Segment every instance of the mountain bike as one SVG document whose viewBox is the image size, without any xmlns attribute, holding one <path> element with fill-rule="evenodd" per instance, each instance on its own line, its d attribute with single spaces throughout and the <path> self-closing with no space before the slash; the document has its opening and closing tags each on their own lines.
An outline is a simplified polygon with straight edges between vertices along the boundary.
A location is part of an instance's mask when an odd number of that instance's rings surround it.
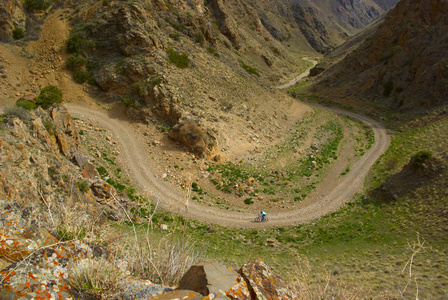
<svg viewBox="0 0 448 300">
<path fill-rule="evenodd" d="M 265 216 L 263 221 L 261 216 L 257 216 L 254 220 L 254 222 L 266 222 L 268 221 L 268 217 L 266 216 Z"/>
</svg>

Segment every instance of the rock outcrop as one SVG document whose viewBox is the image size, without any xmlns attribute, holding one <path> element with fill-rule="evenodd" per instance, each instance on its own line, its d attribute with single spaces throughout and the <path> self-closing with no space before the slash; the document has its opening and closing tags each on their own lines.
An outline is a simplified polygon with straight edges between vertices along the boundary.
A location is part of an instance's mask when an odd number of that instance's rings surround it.
<svg viewBox="0 0 448 300">
<path fill-rule="evenodd" d="M 189 269 L 181 280 L 177 290 L 154 297 L 153 299 L 162 300 L 175 299 L 182 296 L 187 297 L 182 299 L 227 299 L 250 300 L 257 300 L 276 299 L 289 300 L 298 299 L 298 295 L 287 286 L 283 279 L 273 272 L 262 260 L 259 259 L 246 264 L 237 272 L 216 262 L 211 262 L 196 264 Z"/>
</svg>

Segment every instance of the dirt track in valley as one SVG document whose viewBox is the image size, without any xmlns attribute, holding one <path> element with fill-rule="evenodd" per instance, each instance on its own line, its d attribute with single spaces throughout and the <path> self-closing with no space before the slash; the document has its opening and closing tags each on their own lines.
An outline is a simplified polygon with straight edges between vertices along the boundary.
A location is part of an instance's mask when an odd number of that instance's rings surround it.
<svg viewBox="0 0 448 300">
<path fill-rule="evenodd" d="M 280 86 L 276 87 L 279 89 L 285 89 L 290 87 L 297 83 L 301 80 L 306 77 L 310 74 L 310 70 L 317 64 L 317 61 L 309 58 L 303 58 L 303 59 L 312 63 L 313 63 L 313 66 L 311 66 L 308 68 L 302 73 L 300 75 L 289 82 Z"/>
<path fill-rule="evenodd" d="M 138 187 L 167 209 L 173 212 L 178 213 L 186 217 L 226 226 L 241 227 L 265 227 L 282 226 L 308 222 L 336 210 L 352 198 L 354 194 L 362 189 L 364 180 L 374 162 L 388 149 L 390 141 L 385 129 L 378 123 L 370 119 L 351 112 L 348 112 L 333 108 L 324 108 L 336 113 L 348 116 L 363 122 L 373 129 L 375 141 L 371 148 L 352 166 L 350 172 L 342 178 L 326 178 L 318 185 L 317 190 L 310 195 L 306 202 L 311 204 L 303 208 L 288 211 L 269 214 L 269 222 L 260 224 L 252 222 L 255 216 L 246 213 L 234 212 L 203 205 L 191 200 L 187 201 L 184 193 L 181 189 L 162 180 L 153 170 L 146 144 L 136 132 L 131 122 L 123 118 L 112 116 L 102 109 L 71 104 L 67 104 L 69 110 L 73 116 L 85 118 L 93 118 L 100 126 L 108 129 L 113 134 L 114 138 L 121 146 L 121 158 L 122 162 Z M 326 190 L 323 197 L 323 189 Z"/>
</svg>

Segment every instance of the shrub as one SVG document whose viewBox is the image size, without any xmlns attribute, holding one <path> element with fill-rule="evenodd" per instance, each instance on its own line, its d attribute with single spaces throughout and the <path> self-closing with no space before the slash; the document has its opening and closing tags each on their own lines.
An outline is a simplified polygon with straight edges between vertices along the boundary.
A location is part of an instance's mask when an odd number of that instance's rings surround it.
<svg viewBox="0 0 448 300">
<path fill-rule="evenodd" d="M 77 184 L 78 189 L 83 193 L 85 193 L 90 189 L 89 186 L 88 182 L 85 180 L 80 180 L 82 181 L 78 181 Z"/>
<path fill-rule="evenodd" d="M 240 63 L 243 69 L 245 69 L 249 74 L 253 74 L 257 76 L 258 77 L 260 77 L 260 75 L 257 69 L 255 69 L 255 68 L 245 64 L 244 62 L 240 60 Z"/>
<path fill-rule="evenodd" d="M 207 48 L 207 52 L 209 52 L 209 53 L 214 55 L 215 57 L 220 58 L 220 54 L 217 52 L 216 51 L 214 48 L 210 47 Z"/>
<path fill-rule="evenodd" d="M 412 167 L 415 169 L 417 169 L 421 167 L 426 160 L 432 157 L 432 153 L 430 151 L 426 150 L 421 150 L 414 155 L 412 159 Z"/>
<path fill-rule="evenodd" d="M 104 258 L 100 258 L 98 259 L 87 259 L 79 260 L 72 270 L 69 281 L 71 286 L 77 291 L 77 295 L 82 299 L 109 299 L 116 298 L 119 289 L 118 285 L 120 276 L 121 275 L 114 264 Z"/>
<path fill-rule="evenodd" d="M 73 75 L 74 80 L 78 83 L 83 83 L 87 81 L 92 77 L 90 73 L 86 71 L 78 70 L 76 70 Z"/>
<path fill-rule="evenodd" d="M 97 169 L 97 170 L 101 176 L 108 176 L 109 174 L 106 168 L 102 166 L 99 166 Z"/>
<path fill-rule="evenodd" d="M 86 43 L 86 40 L 81 34 L 77 33 L 73 33 L 69 38 L 66 43 L 66 49 L 68 53 L 78 53 L 82 52 L 83 48 L 84 47 Z"/>
<path fill-rule="evenodd" d="M 154 85 L 159 85 L 162 81 L 162 75 L 161 75 L 157 73 L 158 74 L 154 74 L 149 77 L 149 81 Z"/>
<path fill-rule="evenodd" d="M 22 28 L 19 27 L 12 30 L 12 35 L 14 39 L 19 40 L 17 39 L 22 39 L 24 36 L 24 32 Z"/>
<path fill-rule="evenodd" d="M 244 201 L 245 204 L 249 205 L 254 203 L 252 199 L 253 198 L 246 198 Z"/>
<path fill-rule="evenodd" d="M 87 64 L 87 59 L 83 57 L 81 57 L 75 54 L 76 55 L 70 55 L 67 60 L 65 64 L 67 68 L 68 69 L 73 71 L 75 70 L 79 70 L 79 69 Z"/>
<path fill-rule="evenodd" d="M 4 111 L 6 115 L 12 117 L 16 117 L 25 122 L 29 121 L 31 118 L 31 116 L 30 111 L 20 106 L 14 105 L 16 106 L 5 107 Z"/>
<path fill-rule="evenodd" d="M 109 1 L 107 0 L 103 0 L 102 3 L 103 6 L 108 6 L 109 5 Z"/>
<path fill-rule="evenodd" d="M 37 10 L 41 10 L 46 9 L 52 4 L 52 0 L 25 0 L 25 3 L 29 8 Z"/>
<path fill-rule="evenodd" d="M 181 23 L 171 23 L 171 26 L 178 31 L 183 32 L 185 29 L 185 25 Z"/>
<path fill-rule="evenodd" d="M 186 68 L 189 66 L 189 62 L 188 57 L 186 54 L 181 54 L 177 52 L 172 48 L 168 48 L 170 49 L 167 49 L 168 58 L 169 62 L 174 64 L 179 68 Z"/>
<path fill-rule="evenodd" d="M 55 125 L 50 117 L 47 117 L 43 122 L 43 124 L 47 131 L 50 135 L 54 135 L 55 129 Z"/>
<path fill-rule="evenodd" d="M 181 40 L 180 39 L 180 35 L 177 33 L 173 33 L 169 34 L 169 37 L 177 41 Z"/>
<path fill-rule="evenodd" d="M 384 91 L 383 93 L 385 97 L 389 97 L 391 94 L 393 90 L 394 86 L 392 81 L 388 81 L 383 87 L 384 87 Z"/>
<path fill-rule="evenodd" d="M 37 108 L 37 105 L 34 103 L 28 100 L 21 99 L 21 100 L 16 101 L 16 106 L 18 106 L 28 110 L 33 110 Z"/>
<path fill-rule="evenodd" d="M 36 104 L 44 109 L 46 109 L 51 105 L 57 103 L 61 103 L 62 101 L 62 92 L 58 87 L 53 85 L 49 85 L 49 86 L 44 87 L 41 91 L 39 95 L 36 99 Z"/>
<path fill-rule="evenodd" d="M 201 43 L 204 42 L 205 38 L 203 34 L 201 33 L 199 33 L 195 35 L 195 40 L 197 43 Z"/>
</svg>

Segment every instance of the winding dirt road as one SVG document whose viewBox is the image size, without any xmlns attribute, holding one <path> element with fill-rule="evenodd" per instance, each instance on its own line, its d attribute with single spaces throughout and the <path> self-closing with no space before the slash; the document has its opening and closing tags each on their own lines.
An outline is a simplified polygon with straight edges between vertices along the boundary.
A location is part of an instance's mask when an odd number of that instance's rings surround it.
<svg viewBox="0 0 448 300">
<path fill-rule="evenodd" d="M 280 86 L 276 87 L 279 89 L 285 89 L 290 87 L 297 83 L 304 78 L 310 74 L 310 70 L 317 65 L 317 61 L 309 58 L 303 58 L 303 59 L 312 63 L 314 65 L 308 68 L 302 73 L 300 75 L 289 82 Z"/>
<path fill-rule="evenodd" d="M 365 178 L 373 164 L 388 148 L 390 140 L 384 128 L 376 122 L 368 118 L 352 113 L 333 108 L 324 108 L 339 114 L 349 116 L 363 122 L 373 129 L 375 137 L 375 141 L 371 148 L 351 168 L 350 172 L 342 178 L 325 178 L 321 184 L 326 186 L 326 190 L 331 189 L 324 197 L 319 192 L 319 185 L 316 192 L 312 194 L 308 200 L 311 204 L 303 208 L 289 211 L 269 214 L 269 222 L 260 224 L 252 222 L 255 216 L 245 213 L 233 212 L 203 205 L 191 200 L 186 202 L 185 196 L 180 188 L 169 184 L 156 176 L 149 163 L 150 159 L 145 142 L 139 138 L 129 121 L 108 115 L 107 111 L 71 104 L 66 104 L 72 116 L 92 118 L 102 127 L 106 128 L 112 132 L 116 141 L 121 145 L 122 164 L 128 168 L 129 173 L 140 189 L 147 192 L 155 199 L 160 201 L 161 205 L 173 212 L 178 213 L 186 217 L 227 226 L 238 227 L 265 227 L 282 226 L 308 222 L 336 210 L 346 202 L 350 200 L 355 193 L 361 190 Z"/>
</svg>

